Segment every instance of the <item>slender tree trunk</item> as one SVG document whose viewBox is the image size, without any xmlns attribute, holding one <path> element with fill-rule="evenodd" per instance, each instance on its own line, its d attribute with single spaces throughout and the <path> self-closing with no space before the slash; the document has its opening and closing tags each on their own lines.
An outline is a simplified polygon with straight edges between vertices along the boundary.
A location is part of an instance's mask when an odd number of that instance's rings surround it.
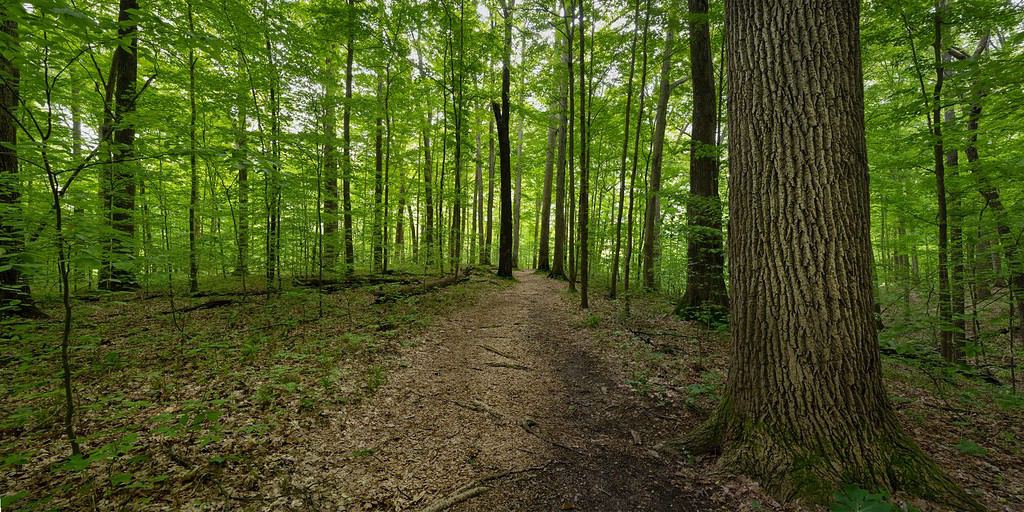
<svg viewBox="0 0 1024 512">
<path fill-rule="evenodd" d="M 488 166 L 488 182 L 487 205 L 487 224 L 486 231 L 485 258 L 483 263 L 487 265 L 491 264 L 493 226 L 493 210 L 494 198 L 495 176 L 495 159 L 494 136 L 494 119 L 489 120 L 489 128 L 488 143 L 489 147 Z"/>
<path fill-rule="evenodd" d="M 190 194 L 189 215 L 189 293 L 198 293 L 198 271 L 197 238 L 199 223 L 197 216 L 199 197 L 199 183 L 197 165 L 196 130 L 197 113 L 196 104 L 196 82 L 195 71 L 197 60 L 194 47 L 190 45 L 188 57 L 190 118 L 189 131 Z M 187 13 L 190 37 L 194 34 L 193 6 L 191 0 L 187 4 Z"/>
<path fill-rule="evenodd" d="M 557 116 L 553 116 L 552 123 L 548 130 L 543 188 L 540 209 L 538 253 L 537 272 L 549 272 L 551 267 L 550 262 L 550 220 L 555 148 L 558 130 L 557 125 Z"/>
<path fill-rule="evenodd" d="M 981 509 L 974 499 L 957 489 L 901 429 L 883 385 L 873 303 L 870 216 L 857 0 L 834 2 L 825 10 L 815 0 L 730 0 L 726 10 L 729 85 L 730 231 L 730 280 L 733 293 L 731 363 L 724 396 L 714 417 L 690 437 L 690 448 L 697 453 L 710 448 L 720 452 L 724 465 L 757 478 L 762 486 L 783 499 L 799 498 L 825 504 L 840 485 L 855 484 L 868 489 L 898 489 L 948 503 L 958 509 Z"/>
<path fill-rule="evenodd" d="M 634 147 L 632 155 L 632 165 L 629 186 L 629 202 L 627 218 L 627 240 L 625 250 L 623 266 L 623 290 L 628 293 L 630 289 L 630 278 L 631 264 L 634 242 L 634 213 L 636 190 L 636 178 L 640 156 L 641 136 L 644 119 L 644 111 L 646 96 L 646 87 L 648 68 L 648 43 L 650 23 L 650 0 L 646 0 L 642 43 L 642 55 L 640 88 L 636 127 L 634 135 Z"/>
<path fill-rule="evenodd" d="M 238 197 L 237 259 L 234 274 L 240 276 L 246 276 L 248 272 L 248 254 L 250 237 L 249 230 L 249 183 L 248 174 L 250 166 L 248 151 L 248 127 L 247 110 L 248 100 L 246 91 L 239 94 L 237 125 L 235 135 L 235 163 L 237 167 Z"/>
<path fill-rule="evenodd" d="M 515 186 L 513 202 L 513 268 L 520 268 L 521 221 L 522 185 L 523 163 L 523 128 L 522 117 L 517 121 L 517 142 L 516 157 Z"/>
<path fill-rule="evenodd" d="M 568 51 L 570 43 L 566 38 L 556 35 L 561 49 L 561 63 L 556 74 L 557 80 L 559 107 L 558 114 L 557 153 L 555 191 L 555 226 L 553 260 L 551 266 L 550 277 L 560 279 L 565 277 L 566 215 L 566 175 L 567 155 L 566 151 L 569 116 L 566 71 L 570 65 Z"/>
<path fill-rule="evenodd" d="M 708 16 L 708 0 L 689 0 L 690 65 L 693 84 L 693 111 L 690 153 L 690 192 L 687 202 L 687 279 L 686 290 L 680 309 L 694 309 L 708 314 L 708 310 L 717 310 L 723 317 L 728 307 L 728 298 L 724 278 L 724 252 L 722 230 L 722 205 L 718 190 L 719 174 L 718 151 L 716 140 L 718 129 L 718 114 L 716 104 L 716 92 Z"/>
<path fill-rule="evenodd" d="M 952 326 L 951 295 L 949 287 L 949 247 L 947 197 L 945 181 L 945 156 L 943 136 L 942 101 L 942 90 L 946 74 L 943 59 L 943 16 L 945 9 L 944 0 L 936 0 L 934 9 L 934 36 L 933 45 L 935 62 L 936 78 L 933 94 L 932 117 L 931 121 L 933 140 L 935 186 L 937 203 L 938 249 L 938 301 L 940 344 L 940 351 L 946 360 L 955 360 L 956 356 L 953 344 Z"/>
<path fill-rule="evenodd" d="M 677 26 L 677 8 L 670 7 L 667 21 L 659 87 L 659 96 L 656 108 L 655 125 L 652 144 L 651 167 L 647 203 L 644 222 L 643 245 L 643 282 L 646 289 L 655 289 L 655 262 L 660 207 L 661 175 L 668 103 L 672 89 L 671 78 L 672 64 Z"/>
<path fill-rule="evenodd" d="M 323 174 L 324 186 L 323 209 L 323 267 L 330 271 L 334 271 L 337 265 L 338 255 L 338 230 L 339 226 L 338 211 L 339 192 L 338 187 L 338 158 L 336 130 L 336 82 L 337 78 L 335 52 L 334 45 L 329 46 L 330 55 L 325 59 L 324 98 L 324 149 Z"/>
<path fill-rule="evenodd" d="M 948 194 L 953 206 L 949 216 L 950 252 L 950 306 L 951 322 L 950 343 L 948 347 L 944 347 L 943 354 L 946 360 L 953 362 L 964 362 L 965 329 L 965 303 L 963 241 L 962 232 L 963 220 L 962 207 L 958 190 Z M 953 180 L 957 179 L 959 160 L 959 151 L 955 148 L 947 148 L 945 166 Z M 951 108 L 946 108 L 944 122 L 948 125 L 955 123 L 955 111 Z"/>
<path fill-rule="evenodd" d="M 575 137 L 576 87 L 573 51 L 575 28 L 575 4 L 573 0 L 569 0 L 566 10 L 567 14 L 565 20 L 567 39 L 566 45 L 567 51 L 568 111 L 568 148 L 567 152 L 568 164 L 567 176 L 568 198 L 567 212 L 568 216 L 567 231 L 567 268 L 568 288 L 570 292 L 576 292 L 577 263 L 576 242 L 575 237 L 576 233 L 575 160 Z"/>
<path fill-rule="evenodd" d="M 383 108 L 382 101 L 384 85 L 382 81 L 378 81 L 377 90 L 379 109 L 375 121 L 375 131 L 374 148 L 375 154 L 374 193 L 372 233 L 372 272 L 383 272 L 383 238 L 384 234 L 383 217 L 383 132 Z"/>
<path fill-rule="evenodd" d="M 487 259 L 487 246 L 484 239 L 484 206 L 483 165 L 481 147 L 481 137 L 478 131 L 476 138 L 476 162 L 474 204 L 475 212 L 474 220 L 476 240 L 479 245 L 479 264 L 484 265 Z"/>
<path fill-rule="evenodd" d="M 351 273 L 354 269 L 355 262 L 354 253 L 351 190 L 352 171 L 351 148 L 351 111 L 353 78 L 354 44 L 354 0 L 348 0 L 347 14 L 349 18 L 346 51 L 345 98 L 343 112 L 343 160 L 342 179 L 343 221 L 345 260 L 345 268 L 347 273 Z"/>
<path fill-rule="evenodd" d="M 431 144 L 432 114 L 428 107 L 426 125 L 423 130 L 424 171 L 425 220 L 423 224 L 423 237 L 425 265 L 429 267 L 432 263 L 433 247 L 433 207 L 432 197 L 433 193 L 432 186 L 433 184 Z"/>
<path fill-rule="evenodd" d="M 609 286 L 609 298 L 616 298 L 617 292 L 622 236 L 622 225 L 625 206 L 627 158 L 629 153 L 631 116 L 634 85 L 634 76 L 636 60 L 636 52 L 639 33 L 638 27 L 640 14 L 640 0 L 635 0 L 635 4 L 633 16 L 633 34 L 630 47 L 630 62 L 627 83 L 623 145 L 620 160 L 619 185 L 619 192 L 614 253 Z"/>
<path fill-rule="evenodd" d="M 590 175 L 588 146 L 589 142 L 587 127 L 590 121 L 587 116 L 588 94 L 586 78 L 586 49 L 584 0 L 579 0 L 579 97 L 580 169 L 579 221 L 580 251 L 580 307 L 586 310 L 589 306 L 589 185 Z"/>
</svg>

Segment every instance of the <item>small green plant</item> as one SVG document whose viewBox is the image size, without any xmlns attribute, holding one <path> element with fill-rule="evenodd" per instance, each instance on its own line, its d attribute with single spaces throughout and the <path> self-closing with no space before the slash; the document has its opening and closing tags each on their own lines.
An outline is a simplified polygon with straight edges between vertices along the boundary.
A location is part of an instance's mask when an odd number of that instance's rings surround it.
<svg viewBox="0 0 1024 512">
<path fill-rule="evenodd" d="M 988 451 L 987 449 L 981 446 L 974 441 L 963 437 L 956 446 L 956 447 L 960 452 L 969 455 L 980 457 L 987 455 Z"/>
<path fill-rule="evenodd" d="M 631 378 L 627 380 L 627 384 L 632 388 L 635 393 L 642 395 L 648 395 L 651 391 L 652 387 L 650 381 L 650 376 L 648 371 L 644 369 L 640 370 L 633 370 L 631 374 Z"/>
<path fill-rule="evenodd" d="M 367 387 L 370 393 L 373 393 L 387 382 L 387 376 L 386 371 L 381 365 L 374 365 L 369 368 L 367 379 Z"/>
<path fill-rule="evenodd" d="M 600 324 L 601 320 L 599 316 L 592 313 L 589 313 L 585 321 L 586 327 L 591 328 L 597 328 Z"/>
<path fill-rule="evenodd" d="M 830 508 L 830 512 L 895 512 L 897 509 L 893 504 L 889 502 L 886 494 L 875 494 L 856 486 L 850 485 L 836 492 L 833 498 L 833 502 Z"/>
</svg>

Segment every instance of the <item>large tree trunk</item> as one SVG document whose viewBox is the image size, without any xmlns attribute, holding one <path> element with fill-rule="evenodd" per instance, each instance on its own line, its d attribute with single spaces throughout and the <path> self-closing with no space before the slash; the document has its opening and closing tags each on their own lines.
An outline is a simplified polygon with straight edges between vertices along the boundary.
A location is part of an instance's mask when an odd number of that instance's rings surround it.
<svg viewBox="0 0 1024 512">
<path fill-rule="evenodd" d="M 342 172 L 343 230 L 345 257 L 345 268 L 347 273 L 353 272 L 355 263 L 354 254 L 351 191 L 352 168 L 351 153 L 351 111 L 353 79 L 354 43 L 354 0 L 348 0 L 347 14 L 349 18 L 348 28 L 349 27 L 346 49 L 345 99 L 343 110 L 343 167 Z M 426 151 L 429 157 L 429 147 Z"/>
<path fill-rule="evenodd" d="M 728 307 L 728 298 L 724 278 L 724 254 L 722 230 L 722 205 L 718 190 L 719 170 L 717 141 L 718 115 L 708 16 L 708 0 L 689 0 L 690 66 L 693 85 L 693 114 L 690 153 L 690 192 L 687 202 L 687 282 L 681 308 L 699 311 L 716 310 L 724 314 Z"/>
<path fill-rule="evenodd" d="M 671 79 L 672 63 L 677 26 L 677 7 L 670 7 L 665 33 L 665 40 L 659 84 L 659 95 L 656 108 L 654 132 L 652 136 L 652 147 L 650 177 L 644 223 L 642 254 L 643 283 L 646 289 L 655 289 L 655 262 L 658 227 L 658 221 L 660 214 L 660 195 L 664 140 L 665 136 L 668 104 L 672 89 Z"/>
<path fill-rule="evenodd" d="M 730 231 L 729 248 L 732 297 L 732 356 L 724 396 L 713 419 L 690 437 L 692 450 L 720 449 L 724 465 L 757 478 L 764 487 L 784 499 L 799 497 L 817 503 L 828 502 L 837 486 L 850 483 L 869 489 L 900 489 L 966 509 L 980 509 L 979 504 L 952 484 L 900 428 L 883 385 L 873 305 L 870 213 L 859 39 L 859 0 L 833 1 L 826 10 L 813 0 L 731 0 L 726 9 L 729 85 Z"/>
<path fill-rule="evenodd" d="M 113 99 L 114 105 L 112 145 L 112 161 L 106 185 L 106 211 L 112 236 L 108 243 L 99 285 L 102 290 L 132 290 L 138 286 L 134 270 L 134 204 L 136 184 L 134 154 L 134 128 L 128 120 L 135 110 L 138 51 L 137 26 L 134 21 L 134 13 L 138 8 L 137 0 L 120 0 L 118 39 L 121 43 L 114 52 L 112 75 L 114 79 Z"/>
<path fill-rule="evenodd" d="M 512 15 L 515 0 L 500 0 L 504 17 L 505 28 L 501 94 L 501 103 L 491 102 L 498 133 L 500 168 L 500 192 L 501 198 L 499 254 L 498 276 L 509 278 L 513 277 L 513 219 L 511 169 L 511 153 L 509 127 L 510 105 L 509 93 L 510 85 L 510 57 L 511 51 Z"/>
<path fill-rule="evenodd" d="M 19 107 L 19 90 L 20 80 L 19 69 L 9 53 L 0 53 L 0 140 L 0 268 L 5 269 L 0 272 L 0 315 L 38 316 L 42 313 L 34 306 L 29 287 L 22 273 L 20 261 L 25 249 L 22 231 L 24 227 L 21 211 L 18 173 L 17 146 L 17 125 L 14 117 Z M 12 49 L 17 48 L 18 34 L 17 23 L 7 11 L 15 7 L 5 5 L 0 7 L 1 30 L 12 44 Z"/>
</svg>

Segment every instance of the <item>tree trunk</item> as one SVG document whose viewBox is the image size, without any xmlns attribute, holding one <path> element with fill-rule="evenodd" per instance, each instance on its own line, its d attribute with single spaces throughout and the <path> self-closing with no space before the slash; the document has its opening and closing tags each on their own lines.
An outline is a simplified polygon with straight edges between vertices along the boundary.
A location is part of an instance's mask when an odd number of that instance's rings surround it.
<svg viewBox="0 0 1024 512">
<path fill-rule="evenodd" d="M 943 348 L 943 356 L 947 361 L 959 363 L 964 362 L 965 329 L 965 301 L 963 239 L 962 235 L 963 217 L 959 191 L 953 191 L 948 194 L 953 206 L 949 214 L 950 256 L 950 319 L 950 345 Z M 953 180 L 957 179 L 959 160 L 959 152 L 955 147 L 946 150 L 945 166 Z M 951 108 L 946 108 L 944 121 L 951 126 L 955 121 L 955 111 Z"/>
<path fill-rule="evenodd" d="M 491 264 L 492 243 L 493 235 L 493 210 L 494 196 L 495 174 L 494 124 L 493 118 L 489 123 L 489 129 L 488 142 L 489 146 L 488 167 L 489 167 L 488 174 L 487 215 L 486 240 L 483 264 L 487 265 Z"/>
<path fill-rule="evenodd" d="M 513 219 L 511 169 L 511 153 L 509 127 L 510 105 L 509 93 L 510 85 L 510 63 L 512 24 L 512 11 L 514 7 L 514 0 L 500 0 L 505 24 L 503 64 L 502 69 L 501 103 L 491 102 L 498 133 L 500 168 L 500 192 L 501 198 L 499 254 L 498 276 L 509 278 L 513 277 Z"/>
<path fill-rule="evenodd" d="M 378 105 L 379 109 L 375 121 L 375 134 L 374 145 L 375 157 L 374 190 L 372 233 L 372 272 L 383 272 L 383 244 L 384 228 L 382 224 L 383 208 L 383 134 L 383 105 Z M 377 89 L 378 103 L 382 103 L 383 89 L 383 82 L 378 81 Z"/>
<path fill-rule="evenodd" d="M 830 502 L 834 489 L 848 483 L 868 489 L 898 489 L 967 509 L 980 509 L 980 505 L 950 482 L 900 427 L 883 385 L 872 293 L 870 213 L 859 39 L 859 0 L 842 0 L 822 9 L 817 1 L 731 0 L 726 10 L 729 85 L 730 231 L 729 248 L 732 303 L 732 356 L 724 396 L 714 417 L 690 437 L 691 449 L 721 451 L 723 465 L 757 478 L 763 487 L 784 499 L 799 498 L 818 503 Z"/>
<path fill-rule="evenodd" d="M 247 117 L 248 93 L 244 91 L 239 94 L 237 126 L 235 132 L 235 154 L 234 158 L 237 169 L 238 192 L 237 257 L 234 274 L 238 276 L 246 276 L 248 272 L 249 228 L 249 182 L 248 175 L 250 164 L 248 153 L 248 121 Z"/>
<path fill-rule="evenodd" d="M 589 306 L 589 175 L 588 130 L 587 105 L 589 100 L 587 92 L 586 71 L 585 16 L 583 0 L 579 0 L 579 99 L 580 169 L 579 216 L 580 258 L 580 307 L 586 310 Z"/>
<path fill-rule="evenodd" d="M 935 187 L 937 204 L 938 250 L 938 309 L 940 337 L 940 351 L 945 359 L 955 358 L 952 335 L 951 295 L 949 287 L 949 267 L 948 258 L 949 248 L 947 197 L 945 183 L 945 154 L 943 141 L 942 112 L 942 92 L 945 76 L 942 45 L 944 0 L 936 0 L 934 14 L 934 38 L 933 43 L 936 77 L 933 93 L 931 122 L 933 141 Z"/>
<path fill-rule="evenodd" d="M 558 131 L 557 124 L 557 116 L 553 116 L 552 123 L 549 127 L 546 147 L 545 170 L 539 217 L 539 232 L 537 272 L 549 272 L 551 267 L 550 262 L 550 221 L 555 149 Z"/>
<path fill-rule="evenodd" d="M 33 302 L 28 284 L 22 273 L 20 262 L 25 249 L 23 234 L 24 224 L 21 209 L 18 173 L 19 169 L 17 155 L 17 128 L 15 117 L 19 107 L 19 96 L 20 74 L 16 63 L 8 52 L 0 52 L 0 140 L 0 269 L 0 313 L 0 317 L 10 315 L 37 317 L 42 315 Z M 14 7 L 0 6 L 0 29 L 10 41 L 12 50 L 18 49 L 18 24 L 6 11 Z"/>
<path fill-rule="evenodd" d="M 325 89 L 324 104 L 324 150 L 323 177 L 324 181 L 323 218 L 323 267 L 330 271 L 334 271 L 337 265 L 338 255 L 338 201 L 339 197 L 338 182 L 338 156 L 336 136 L 336 66 L 334 56 L 335 52 L 332 44 L 330 48 L 330 54 L 325 61 L 325 72 L 324 85 Z"/>
<path fill-rule="evenodd" d="M 629 70 L 627 84 L 623 143 L 620 159 L 619 186 L 619 191 L 614 254 L 612 263 L 609 292 L 609 298 L 615 298 L 617 293 L 620 257 L 622 245 L 622 225 L 625 206 L 627 158 L 629 153 L 630 137 L 631 115 L 634 86 L 634 77 L 638 36 L 638 26 L 640 14 L 640 0 L 635 0 L 633 16 L 633 33 L 631 41 Z"/>
<path fill-rule="evenodd" d="M 343 167 L 342 172 L 343 230 L 345 257 L 345 268 L 347 273 L 351 273 L 354 269 L 355 260 L 354 255 L 351 191 L 352 168 L 351 153 L 351 111 L 353 79 L 354 43 L 354 37 L 353 32 L 355 24 L 353 19 L 354 13 L 354 0 L 348 0 L 347 16 L 349 17 L 346 53 L 345 98 L 343 110 Z"/>
<path fill-rule="evenodd" d="M 198 293 L 198 270 L 197 237 L 199 226 L 197 215 L 199 196 L 199 185 L 197 165 L 196 130 L 197 115 L 196 102 L 196 82 L 195 71 L 197 60 L 194 47 L 190 45 L 188 57 L 190 118 L 189 131 L 190 194 L 189 211 L 189 228 L 188 232 L 189 242 L 189 293 Z M 187 3 L 187 14 L 190 38 L 194 35 L 194 23 L 192 2 Z"/>
<path fill-rule="evenodd" d="M 565 203 L 566 197 L 566 174 L 567 156 L 566 152 L 568 116 L 568 98 L 567 94 L 568 86 L 565 79 L 565 70 L 570 65 L 567 48 L 571 43 L 556 35 L 561 49 L 561 63 L 556 74 L 559 100 L 558 116 L 557 151 L 555 191 L 555 226 L 553 259 L 549 276 L 553 278 L 564 278 L 566 235 Z"/>
<path fill-rule="evenodd" d="M 645 214 L 642 253 L 643 261 L 643 282 L 647 289 L 655 289 L 655 262 L 658 225 L 658 219 L 660 215 L 660 197 L 661 175 L 668 103 L 672 91 L 671 79 L 672 63 L 677 25 L 677 9 L 670 6 L 665 35 L 665 40 L 659 84 L 659 96 L 656 108 L 655 123 L 652 144 L 651 167 L 647 203 Z"/>
<path fill-rule="evenodd" d="M 718 127 L 718 117 L 708 14 L 708 0 L 689 0 L 690 66 L 693 85 L 693 110 L 690 152 L 690 193 L 687 199 L 687 277 L 686 290 L 680 308 L 698 313 L 703 317 L 710 313 L 724 316 L 728 308 L 728 298 L 724 278 L 724 254 L 722 230 L 722 205 L 718 190 L 719 174 L 718 149 L 716 142 Z"/>
<path fill-rule="evenodd" d="M 632 155 L 632 162 L 629 186 L 629 203 L 627 217 L 627 236 L 623 266 L 623 290 L 628 293 L 630 288 L 630 275 L 634 241 L 634 214 L 636 190 L 636 179 L 640 155 L 641 136 L 644 119 L 644 111 L 646 96 L 646 86 L 648 70 L 648 43 L 650 23 L 650 0 L 645 0 L 644 23 L 642 42 L 642 57 L 640 87 L 636 127 L 634 135 L 634 147 Z"/>
<path fill-rule="evenodd" d="M 106 290 L 131 290 L 138 287 L 134 271 L 134 202 L 136 185 L 134 155 L 134 128 L 128 121 L 135 109 L 136 84 L 138 64 L 138 50 L 137 27 L 134 21 L 134 11 L 138 9 L 137 0 L 120 0 L 118 39 L 121 43 L 117 48 L 112 62 L 114 82 L 113 87 L 113 99 L 114 103 L 111 164 L 106 187 L 107 195 L 106 199 L 107 213 L 112 236 L 108 242 L 99 287 Z"/>
<path fill-rule="evenodd" d="M 475 181 L 474 206 L 475 210 L 474 221 L 475 226 L 476 242 L 479 246 L 479 251 L 478 264 L 484 265 L 487 259 L 487 246 L 484 239 L 484 207 L 483 164 L 481 148 L 481 137 L 478 131 L 476 138 L 476 156 Z"/>
<path fill-rule="evenodd" d="M 423 224 L 423 249 L 425 265 L 429 267 L 433 261 L 433 231 L 434 227 L 433 220 L 433 193 L 432 186 L 433 184 L 431 144 L 432 114 L 428 107 L 426 125 L 423 130 L 424 168 L 424 183 L 425 189 L 424 193 L 425 199 L 425 220 Z"/>
</svg>

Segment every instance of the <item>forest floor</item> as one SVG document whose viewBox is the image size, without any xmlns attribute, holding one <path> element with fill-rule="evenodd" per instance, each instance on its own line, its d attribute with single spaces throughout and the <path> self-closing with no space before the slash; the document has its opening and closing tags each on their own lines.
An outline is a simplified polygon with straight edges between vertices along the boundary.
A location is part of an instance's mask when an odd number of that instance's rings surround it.
<svg viewBox="0 0 1024 512">
<path fill-rule="evenodd" d="M 716 404 L 727 366 L 728 335 L 674 318 L 669 301 L 653 296 L 636 296 L 626 316 L 624 300 L 610 301 L 595 291 L 590 312 L 580 311 L 564 283 L 525 271 L 509 282 L 478 271 L 465 283 L 395 300 L 375 300 L 405 289 L 399 284 L 357 286 L 324 293 L 293 286 L 274 296 L 238 294 L 235 282 L 208 297 L 180 298 L 173 304 L 159 292 L 78 300 L 73 362 L 79 431 L 87 455 L 72 458 L 62 433 L 58 357 L 59 309 L 51 303 L 52 321 L 3 325 L 12 334 L 0 340 L 0 378 L 12 384 L 0 393 L 0 490 L 4 510 L 608 510 L 752 511 L 797 509 L 776 503 L 753 482 L 718 468 L 713 459 L 667 455 L 657 448 L 700 424 Z M 952 476 L 994 510 L 1024 510 L 1024 406 L 987 385 L 886 357 L 886 381 L 903 423 Z"/>
</svg>

